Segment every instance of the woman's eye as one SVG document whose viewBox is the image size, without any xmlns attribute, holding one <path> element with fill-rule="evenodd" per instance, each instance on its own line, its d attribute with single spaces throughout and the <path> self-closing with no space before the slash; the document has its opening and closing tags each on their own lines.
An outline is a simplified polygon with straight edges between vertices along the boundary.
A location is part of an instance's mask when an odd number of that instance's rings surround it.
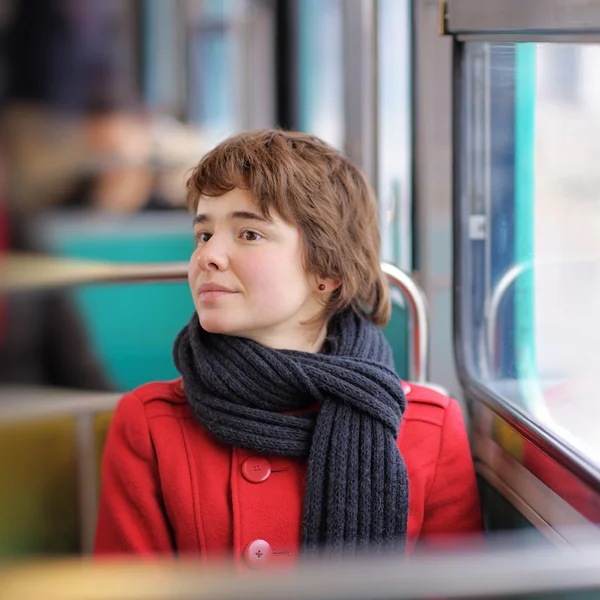
<svg viewBox="0 0 600 600">
<path fill-rule="evenodd" d="M 242 232 L 242 236 L 245 241 L 256 241 L 262 238 L 262 236 L 256 232 L 249 230 Z"/>
<path fill-rule="evenodd" d="M 197 243 L 206 243 L 210 238 L 211 236 L 212 235 L 206 232 L 201 232 L 195 235 Z"/>
</svg>

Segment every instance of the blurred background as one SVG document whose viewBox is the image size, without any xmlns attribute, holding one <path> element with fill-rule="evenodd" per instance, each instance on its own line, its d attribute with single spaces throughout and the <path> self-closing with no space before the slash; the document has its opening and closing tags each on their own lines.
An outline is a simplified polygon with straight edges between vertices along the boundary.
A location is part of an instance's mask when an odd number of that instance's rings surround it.
<svg viewBox="0 0 600 600">
<path fill-rule="evenodd" d="M 114 275 L 173 263 L 182 274 L 193 246 L 191 217 L 185 207 L 185 176 L 210 147 L 244 129 L 279 127 L 315 133 L 343 151 L 365 171 L 378 197 L 383 261 L 401 270 L 412 285 L 408 294 L 392 286 L 393 317 L 386 331 L 399 377 L 441 389 L 461 401 L 468 425 L 488 533 L 513 529 L 546 545 L 573 548 L 600 524 L 600 404 L 595 400 L 600 357 L 600 184 L 597 162 L 600 127 L 600 0 L 510 0 L 0 0 L 0 557 L 84 556 L 92 548 L 102 448 L 113 408 L 122 392 L 148 381 L 177 377 L 171 358 L 172 339 L 194 311 L 185 282 L 106 283 Z M 541 575 L 559 572 L 555 558 L 539 562 Z M 469 572 L 471 557 L 446 574 Z M 452 597 L 467 597 L 465 586 Z M 518 581 L 534 581 L 531 571 Z"/>
</svg>

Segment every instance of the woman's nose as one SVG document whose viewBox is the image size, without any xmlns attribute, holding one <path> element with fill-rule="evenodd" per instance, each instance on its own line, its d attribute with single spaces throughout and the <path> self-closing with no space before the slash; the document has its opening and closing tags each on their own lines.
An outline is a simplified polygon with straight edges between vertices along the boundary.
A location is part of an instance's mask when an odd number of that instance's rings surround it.
<svg viewBox="0 0 600 600">
<path fill-rule="evenodd" d="M 229 262 L 227 249 L 224 244 L 218 240 L 213 236 L 199 247 L 196 252 L 196 259 L 201 269 L 206 270 L 226 270 Z"/>
</svg>

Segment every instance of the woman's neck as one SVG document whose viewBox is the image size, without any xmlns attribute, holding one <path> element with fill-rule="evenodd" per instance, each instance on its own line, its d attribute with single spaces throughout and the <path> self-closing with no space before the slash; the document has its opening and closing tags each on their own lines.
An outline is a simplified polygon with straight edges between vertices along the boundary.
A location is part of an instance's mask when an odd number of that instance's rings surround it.
<svg viewBox="0 0 600 600">
<path fill-rule="evenodd" d="M 259 338 L 249 337 L 262 345 L 273 349 L 284 350 L 292 350 L 310 353 L 316 353 L 320 352 L 324 344 L 327 334 L 327 323 L 317 323 L 310 326 L 300 323 L 298 329 L 277 335 L 269 335 Z"/>
</svg>

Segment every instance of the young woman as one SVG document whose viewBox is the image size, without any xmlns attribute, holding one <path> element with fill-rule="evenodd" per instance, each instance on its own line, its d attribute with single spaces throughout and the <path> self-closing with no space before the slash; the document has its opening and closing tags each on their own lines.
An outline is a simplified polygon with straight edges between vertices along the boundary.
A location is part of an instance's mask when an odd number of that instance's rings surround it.
<svg viewBox="0 0 600 600">
<path fill-rule="evenodd" d="M 201 160 L 188 181 L 189 205 L 193 211 L 196 246 L 189 264 L 189 284 L 197 311 L 175 340 L 174 361 L 182 377 L 175 381 L 149 383 L 124 396 L 116 410 L 105 449 L 95 553 L 198 554 L 207 558 L 231 556 L 239 563 L 254 567 L 277 564 L 317 551 L 350 555 L 378 548 L 410 553 L 419 540 L 479 531 L 481 519 L 476 483 L 460 408 L 455 401 L 423 387 L 403 385 L 394 371 L 391 351 L 379 328 L 387 323 L 391 309 L 386 281 L 379 264 L 380 238 L 375 200 L 362 173 L 338 152 L 313 136 L 277 130 L 240 134 L 222 143 Z"/>
</svg>

